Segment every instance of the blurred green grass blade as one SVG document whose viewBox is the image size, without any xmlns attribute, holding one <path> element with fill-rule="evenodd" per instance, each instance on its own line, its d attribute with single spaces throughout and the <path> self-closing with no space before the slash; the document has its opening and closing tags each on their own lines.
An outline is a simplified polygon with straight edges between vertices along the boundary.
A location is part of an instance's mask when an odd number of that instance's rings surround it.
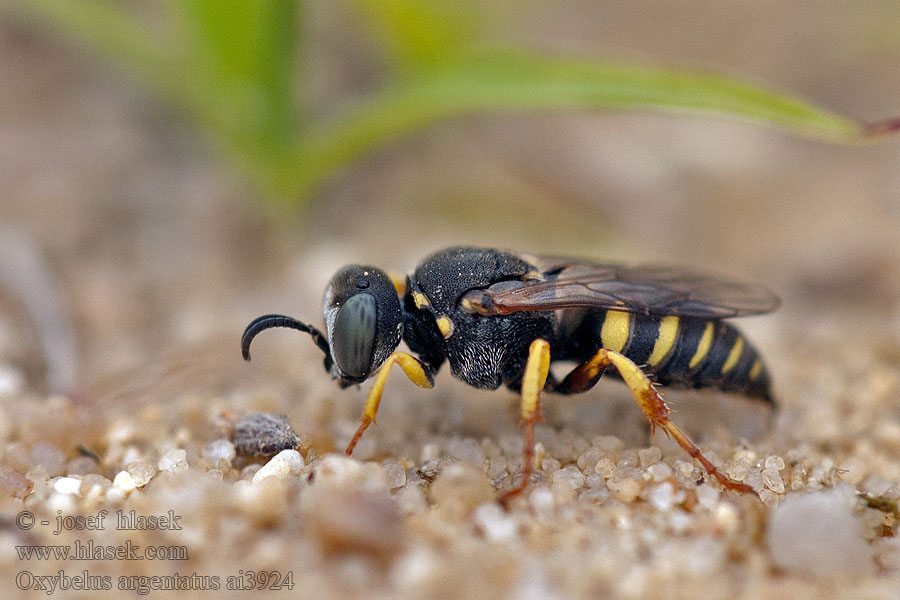
<svg viewBox="0 0 900 600">
<path fill-rule="evenodd" d="M 442 69 L 427 72 L 376 93 L 348 113 L 342 115 L 308 135 L 282 170 L 285 177 L 280 186 L 289 194 L 302 198 L 323 179 L 343 164 L 370 149 L 437 120 L 464 113 L 504 110 L 589 109 L 652 109 L 718 114 L 748 119 L 780 127 L 807 136 L 835 142 L 846 142 L 861 138 L 867 131 L 861 123 L 814 106 L 803 101 L 718 75 L 623 65 L 604 62 L 555 59 L 515 52 L 500 52 L 473 56 Z"/>
<path fill-rule="evenodd" d="M 463 0 L 354 0 L 355 11 L 365 19 L 396 67 L 405 72 L 434 67 L 446 63 L 461 52 L 463 48 L 470 46 L 475 35 L 474 8 L 484 9 Z"/>
<path fill-rule="evenodd" d="M 194 104 L 214 118 L 217 128 L 230 133 L 236 143 L 260 145 L 271 150 L 282 151 L 291 139 L 295 125 L 294 91 L 298 21 L 298 3 L 294 0 L 172 0 L 174 12 L 179 18 L 186 65 L 192 68 L 191 86 Z"/>
</svg>

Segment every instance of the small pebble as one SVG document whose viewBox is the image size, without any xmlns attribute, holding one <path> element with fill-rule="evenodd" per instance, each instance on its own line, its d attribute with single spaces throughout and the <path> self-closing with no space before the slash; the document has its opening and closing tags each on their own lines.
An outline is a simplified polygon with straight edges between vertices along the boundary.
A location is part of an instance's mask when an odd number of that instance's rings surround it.
<svg viewBox="0 0 900 600">
<path fill-rule="evenodd" d="M 485 457 L 484 451 L 476 440 L 471 438 L 454 438 L 447 443 L 446 454 L 457 459 L 471 464 L 479 468 L 484 463 Z"/>
<path fill-rule="evenodd" d="M 838 571 L 850 572 L 871 569 L 873 565 L 873 552 L 863 535 L 863 527 L 853 508 L 856 501 L 853 489 L 848 486 L 841 486 L 825 491 L 788 496 L 772 513 L 766 539 L 774 564 L 781 568 L 804 571 L 816 577 L 823 577 Z"/>
<path fill-rule="evenodd" d="M 554 503 L 558 506 L 565 506 L 570 507 L 572 502 L 574 502 L 578 494 L 578 492 L 566 483 L 556 482 L 558 483 L 551 483 L 550 488 L 554 499 Z"/>
<path fill-rule="evenodd" d="M 506 472 L 508 465 L 506 458 L 502 456 L 494 457 L 489 459 L 488 470 L 488 476 L 491 480 L 495 480 Z"/>
<path fill-rule="evenodd" d="M 675 490 L 670 482 L 664 482 L 652 487 L 649 494 L 648 499 L 653 506 L 658 510 L 662 512 L 670 511 L 676 500 Z"/>
<path fill-rule="evenodd" d="M 878 538 L 872 542 L 877 561 L 880 567 L 887 570 L 896 571 L 900 571 L 900 538 L 894 537 Z"/>
<path fill-rule="evenodd" d="M 280 452 L 271 459 L 254 474 L 252 481 L 255 484 L 265 479 L 270 478 L 282 479 L 292 474 L 296 474 L 305 466 L 303 457 L 296 450 L 288 449 Z"/>
<path fill-rule="evenodd" d="M 12 442 L 8 444 L 3 448 L 2 461 L 8 468 L 24 473 L 29 470 L 30 458 L 30 453 L 23 443 Z"/>
<path fill-rule="evenodd" d="M 616 436 L 598 436 L 593 439 L 593 444 L 605 453 L 613 453 L 621 451 L 624 447 L 624 442 Z"/>
<path fill-rule="evenodd" d="M 420 587 L 428 586 L 436 578 L 436 574 L 442 573 L 445 566 L 443 559 L 438 557 L 436 552 L 425 546 L 420 545 L 413 547 L 410 551 L 403 554 L 396 560 L 391 571 L 391 581 L 397 588 L 405 590 L 414 590 Z"/>
<path fill-rule="evenodd" d="M 429 508 L 425 495 L 420 485 L 410 483 L 397 490 L 394 497 L 401 514 L 406 515 L 424 512 Z"/>
<path fill-rule="evenodd" d="M 605 502 L 609 499 L 610 491 L 605 487 L 593 487 L 587 490 L 586 490 L 579 495 L 578 500 L 580 502 L 591 504 L 601 504 Z"/>
<path fill-rule="evenodd" d="M 595 473 L 606 479 L 612 478 L 615 474 L 617 470 L 615 463 L 609 458 L 603 458 L 598 461 L 594 467 Z"/>
<path fill-rule="evenodd" d="M 542 459 L 539 464 L 542 470 L 549 473 L 553 473 L 560 470 L 561 466 L 561 462 L 556 459 L 547 457 Z"/>
<path fill-rule="evenodd" d="M 108 426 L 106 436 L 107 440 L 112 444 L 122 444 L 132 439 L 136 432 L 136 425 L 129 419 L 123 417 L 114 421 Z"/>
<path fill-rule="evenodd" d="M 693 523 L 693 519 L 692 515 L 684 511 L 678 510 L 667 512 L 669 526 L 673 533 L 677 534 L 681 534 L 689 530 Z"/>
<path fill-rule="evenodd" d="M 380 558 L 391 558 L 403 548 L 405 536 L 402 520 L 396 504 L 389 496 L 374 492 L 333 490 L 317 494 L 310 509 L 309 522 L 316 541 L 325 553 L 358 553 Z"/>
<path fill-rule="evenodd" d="M 663 462 L 657 462 L 650 465 L 647 470 L 651 478 L 655 482 L 660 482 L 669 478 L 672 477 L 673 473 L 672 468 L 667 464 Z"/>
<path fill-rule="evenodd" d="M 272 414 L 260 412 L 246 414 L 236 422 L 233 430 L 232 437 L 236 453 L 245 456 L 271 456 L 282 450 L 296 448 L 300 441 L 299 437 L 293 429 L 287 416 L 282 414 Z"/>
<path fill-rule="evenodd" d="M 395 462 L 388 462 L 383 464 L 382 468 L 388 481 L 388 486 L 391 490 L 402 487 L 407 481 L 406 471 L 403 466 Z"/>
<path fill-rule="evenodd" d="M 738 511 L 732 504 L 725 502 L 721 502 L 715 507 L 714 514 L 714 518 L 717 525 L 724 533 L 731 533 L 737 530 L 740 524 L 740 519 Z"/>
<path fill-rule="evenodd" d="M 592 447 L 583 453 L 578 457 L 576 465 L 587 475 L 594 473 L 594 467 L 603 456 L 603 452 L 598 448 Z"/>
<path fill-rule="evenodd" d="M 640 465 L 640 460 L 638 454 L 632 450 L 626 450 L 620 454 L 619 458 L 616 464 L 618 468 L 636 467 Z"/>
<path fill-rule="evenodd" d="M 779 471 L 784 470 L 785 466 L 784 460 L 780 456 L 776 456 L 768 456 L 765 460 L 765 469 Z"/>
<path fill-rule="evenodd" d="M 552 517 L 555 505 L 554 495 L 550 489 L 544 485 L 536 486 L 529 495 L 529 502 L 536 514 L 544 518 L 548 518 Z"/>
<path fill-rule="evenodd" d="M 783 497 L 779 494 L 769 489 L 764 489 L 759 492 L 759 497 L 761 502 L 765 505 L 770 508 L 774 508 L 779 504 Z"/>
<path fill-rule="evenodd" d="M 677 477 L 682 481 L 689 481 L 694 479 L 694 472 L 695 468 L 693 464 L 689 462 L 681 460 L 676 460 L 674 464 L 674 470 Z"/>
<path fill-rule="evenodd" d="M 362 463 L 343 454 L 328 454 L 313 464 L 314 470 L 314 479 L 317 487 L 344 488 L 349 487 L 371 491 L 388 491 L 387 477 L 381 466 L 375 463 Z"/>
<path fill-rule="evenodd" d="M 892 484 L 890 480 L 880 477 L 868 477 L 863 483 L 863 487 L 862 491 L 871 496 L 881 496 L 886 495 Z"/>
<path fill-rule="evenodd" d="M 241 474 L 240 479 L 244 481 L 250 482 L 255 474 L 263 465 L 252 463 L 247 465 L 241 470 Z"/>
<path fill-rule="evenodd" d="M 655 464 L 661 459 L 662 455 L 661 449 L 655 446 L 651 446 L 651 447 L 639 450 L 638 453 L 640 464 L 641 466 L 646 467 Z"/>
<path fill-rule="evenodd" d="M 720 493 L 718 489 L 708 484 L 703 484 L 696 487 L 696 492 L 699 505 L 706 509 L 711 510 L 715 508 L 719 501 Z"/>
<path fill-rule="evenodd" d="M 117 489 L 127 493 L 133 491 L 136 487 L 134 480 L 128 471 L 120 471 L 115 477 L 113 481 L 113 486 Z"/>
<path fill-rule="evenodd" d="M 126 469 L 131 476 L 136 487 L 143 487 L 157 474 L 157 469 L 152 464 L 144 462 L 135 462 L 128 465 Z"/>
<path fill-rule="evenodd" d="M 8 364 L 0 364 L 0 397 L 6 397 L 10 398 L 20 395 L 22 391 L 25 387 L 26 379 L 23 373 L 18 369 Z"/>
<path fill-rule="evenodd" d="M 617 499 L 626 504 L 634 502 L 637 498 L 641 491 L 641 483 L 635 479 L 627 478 L 617 482 L 611 480 L 607 482 L 608 488 L 615 494 Z"/>
<path fill-rule="evenodd" d="M 28 492 L 32 486 L 31 482 L 23 475 L 17 471 L 10 469 L 0 468 L 0 491 L 14 498 L 23 498 Z"/>
<path fill-rule="evenodd" d="M 555 471 L 551 474 L 551 482 L 555 484 L 560 484 L 575 490 L 579 489 L 585 485 L 585 476 L 575 465 L 570 465 L 566 467 Z"/>
<path fill-rule="evenodd" d="M 80 495 L 81 480 L 73 477 L 60 477 L 53 482 L 53 488 L 56 492 L 61 494 Z"/>
<path fill-rule="evenodd" d="M 158 467 L 160 471 L 167 471 L 171 473 L 177 473 L 185 471 L 189 468 L 186 458 L 187 454 L 185 449 L 174 449 L 167 452 L 161 456 L 158 462 Z"/>
<path fill-rule="evenodd" d="M 225 460 L 230 463 L 236 456 L 236 447 L 228 440 L 223 438 L 215 440 L 205 445 L 202 451 L 202 456 L 213 465 L 218 465 L 220 460 Z"/>
<path fill-rule="evenodd" d="M 763 487 L 762 478 L 762 472 L 756 469 L 751 469 L 747 474 L 743 481 L 752 488 L 756 491 L 760 491 Z"/>
<path fill-rule="evenodd" d="M 120 462 L 126 465 L 134 462 L 138 462 L 144 460 L 144 454 L 137 447 L 133 446 L 128 446 L 124 451 L 119 461 Z"/>
<path fill-rule="evenodd" d="M 512 539 L 517 536 L 518 526 L 515 520 L 506 514 L 502 507 L 498 503 L 492 502 L 487 502 L 476 508 L 473 514 L 473 521 L 480 529 L 489 541 L 507 541 Z"/>
<path fill-rule="evenodd" d="M 53 493 L 48 498 L 46 502 L 47 509 L 51 512 L 55 513 L 70 514 L 76 512 L 76 504 L 72 494 Z"/>
<path fill-rule="evenodd" d="M 46 469 L 43 465 L 39 465 L 30 469 L 25 473 L 25 477 L 32 482 L 32 487 L 31 491 L 33 496 L 37 498 L 45 497 L 49 490 L 49 483 L 50 477 Z"/>
<path fill-rule="evenodd" d="M 595 473 L 591 473 L 585 478 L 585 482 L 588 488 L 605 488 L 605 478 L 599 474 Z"/>
<path fill-rule="evenodd" d="M 39 442 L 34 444 L 30 452 L 31 466 L 41 465 L 46 469 L 49 476 L 52 477 L 64 474 L 66 462 L 66 456 L 59 448 L 52 444 L 44 442 Z"/>
<path fill-rule="evenodd" d="M 279 493 L 272 493 L 271 487 L 264 485 L 253 485 L 250 481 L 242 479 L 234 483 L 233 488 L 235 501 L 246 517 L 256 524 L 265 527 L 271 527 L 280 523 L 284 516 L 287 504 L 287 494 Z"/>
<path fill-rule="evenodd" d="M 761 479 L 763 486 L 776 493 L 784 493 L 785 489 L 784 482 L 779 471 L 775 469 L 765 468 L 761 474 Z"/>
<path fill-rule="evenodd" d="M 423 444 L 421 449 L 419 461 L 421 463 L 427 463 L 440 457 L 441 453 L 441 449 L 439 444 L 432 442 Z"/>
<path fill-rule="evenodd" d="M 750 469 L 751 463 L 748 457 L 740 457 L 732 463 L 726 470 L 726 474 L 732 479 L 736 481 L 743 482 L 746 478 Z"/>
<path fill-rule="evenodd" d="M 481 504 L 495 499 L 497 494 L 484 472 L 468 463 L 456 462 L 448 465 L 440 470 L 430 489 L 430 496 L 434 504 L 440 507 L 451 508 L 471 509 Z"/>
</svg>

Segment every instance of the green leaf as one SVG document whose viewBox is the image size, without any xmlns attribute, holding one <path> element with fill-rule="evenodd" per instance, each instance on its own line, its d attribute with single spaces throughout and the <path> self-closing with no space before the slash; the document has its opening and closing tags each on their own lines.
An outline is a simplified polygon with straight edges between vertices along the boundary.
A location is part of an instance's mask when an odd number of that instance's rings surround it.
<svg viewBox="0 0 900 600">
<path fill-rule="evenodd" d="M 490 111 L 533 111 L 583 109 L 645 109 L 718 114 L 753 120 L 781 127 L 809 137 L 845 142 L 861 138 L 868 130 L 859 122 L 816 107 L 803 101 L 718 75 L 625 65 L 614 63 L 551 58 L 510 51 L 471 55 L 444 68 L 424 72 L 420 75 L 391 86 L 365 99 L 353 109 L 305 136 L 283 170 L 291 175 L 279 185 L 287 193 L 301 198 L 308 194 L 325 178 L 345 163 L 371 149 L 438 120 L 461 114 Z"/>
<path fill-rule="evenodd" d="M 900 119 L 867 124 L 825 110 L 798 99 L 720 75 L 597 61 L 545 57 L 517 50 L 483 52 L 474 48 L 473 9 L 463 0 L 354 0 L 400 68 L 402 77 L 363 97 L 352 107 L 313 127 L 297 121 L 299 98 L 296 77 L 300 3 L 293 0 L 168 0 L 169 14 L 151 13 L 163 25 L 156 36 L 118 0 L 0 0 L 47 20 L 112 57 L 167 100 L 180 105 L 269 196 L 301 205 L 330 175 L 364 153 L 436 121 L 458 115 L 493 111 L 652 110 L 716 114 L 755 121 L 832 142 L 850 142 L 899 130 Z"/>
<path fill-rule="evenodd" d="M 463 0 L 353 0 L 357 13 L 365 19 L 383 47 L 387 50 L 395 66 L 406 72 L 433 67 L 447 63 L 469 46 L 475 36 L 474 12 L 472 8 L 478 7 L 481 12 L 486 8 L 474 6 Z"/>
<path fill-rule="evenodd" d="M 174 12 L 178 17 L 185 63 L 180 67 L 191 74 L 188 82 L 193 104 L 237 145 L 251 144 L 253 151 L 283 151 L 294 133 L 294 72 L 297 29 L 297 2 L 290 0 L 172 0 Z"/>
</svg>

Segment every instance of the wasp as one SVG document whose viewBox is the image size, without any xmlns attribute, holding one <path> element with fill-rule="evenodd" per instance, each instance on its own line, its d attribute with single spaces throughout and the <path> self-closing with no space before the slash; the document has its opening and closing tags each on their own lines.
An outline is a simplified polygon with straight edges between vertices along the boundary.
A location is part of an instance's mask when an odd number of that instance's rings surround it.
<svg viewBox="0 0 900 600">
<path fill-rule="evenodd" d="M 552 257 L 535 257 L 489 248 L 455 247 L 432 254 L 404 279 L 370 266 L 350 265 L 339 269 L 326 288 L 323 304 L 326 335 L 314 327 L 284 315 L 266 315 L 253 320 L 244 331 L 241 343 L 244 360 L 250 360 L 250 344 L 257 334 L 272 327 L 286 327 L 308 333 L 324 354 L 324 367 L 342 388 L 374 378 L 358 429 L 346 448 L 348 456 L 376 416 L 388 374 L 394 363 L 418 386 L 432 388 L 435 374 L 446 360 L 453 375 L 477 388 L 496 389 L 504 385 L 520 394 L 525 461 L 519 483 L 500 498 L 505 501 L 524 490 L 533 472 L 535 423 L 541 421 L 541 393 L 575 394 L 590 390 L 608 369 L 627 385 L 651 426 L 665 432 L 727 489 L 752 493 L 750 486 L 728 479 L 703 454 L 698 447 L 672 420 L 657 386 L 713 388 L 750 397 L 774 406 L 768 371 L 755 347 L 725 319 L 769 312 L 779 305 L 777 297 L 764 287 L 742 284 L 673 267 L 643 266 L 631 267 Z M 560 360 L 578 364 L 560 380 L 553 376 L 549 364 Z M 403 340 L 410 352 L 397 349 Z"/>
</svg>

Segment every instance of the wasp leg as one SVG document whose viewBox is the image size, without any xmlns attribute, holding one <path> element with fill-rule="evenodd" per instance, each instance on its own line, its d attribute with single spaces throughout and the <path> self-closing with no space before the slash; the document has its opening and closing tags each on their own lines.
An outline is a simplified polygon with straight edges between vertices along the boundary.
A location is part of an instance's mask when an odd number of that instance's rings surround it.
<svg viewBox="0 0 900 600">
<path fill-rule="evenodd" d="M 615 367 L 624 381 L 628 386 L 635 400 L 650 422 L 652 432 L 657 426 L 668 436 L 672 438 L 693 458 L 698 460 L 709 474 L 726 488 L 744 493 L 756 494 L 752 488 L 745 484 L 733 481 L 720 472 L 702 453 L 695 443 L 676 425 L 669 420 L 669 409 L 661 396 L 647 376 L 635 363 L 620 353 L 601 348 L 592 358 L 578 366 L 569 373 L 554 391 L 562 393 L 575 393 L 586 390 L 595 385 L 604 369 L 611 364 Z"/>
<path fill-rule="evenodd" d="M 394 351 L 386 360 L 379 370 L 368 395 L 360 425 L 347 447 L 346 454 L 351 455 L 356 445 L 366 429 L 373 423 L 379 406 L 385 384 L 392 365 L 398 363 L 403 371 L 412 382 L 421 387 L 428 388 L 433 387 L 433 376 L 429 368 L 415 357 L 403 351 Z"/>
<path fill-rule="evenodd" d="M 550 344 L 546 340 L 538 338 L 531 343 L 527 360 L 521 383 L 521 411 L 524 434 L 523 470 L 519 484 L 514 488 L 504 493 L 499 499 L 502 504 L 506 504 L 509 500 L 522 492 L 526 487 L 533 472 L 534 450 L 534 423 L 542 420 L 540 405 L 540 394 L 544 387 L 548 377 L 550 361 Z"/>
<path fill-rule="evenodd" d="M 590 359 L 586 361 L 568 373 L 564 379 L 552 388 L 553 392 L 566 395 L 581 393 L 594 387 L 603 375 L 610 362 L 598 352 Z"/>
</svg>

